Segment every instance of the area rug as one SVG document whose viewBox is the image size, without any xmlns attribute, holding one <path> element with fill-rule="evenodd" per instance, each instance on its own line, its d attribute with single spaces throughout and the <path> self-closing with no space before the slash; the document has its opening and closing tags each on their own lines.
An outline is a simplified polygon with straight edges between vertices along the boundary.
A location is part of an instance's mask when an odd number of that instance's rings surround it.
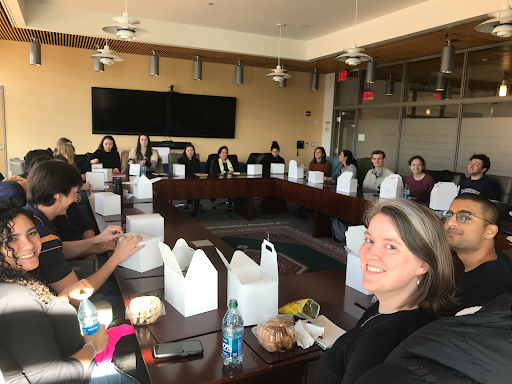
<svg viewBox="0 0 512 384">
<path fill-rule="evenodd" d="M 233 248 L 244 252 L 259 264 L 262 239 L 267 239 L 273 243 L 278 254 L 279 275 L 293 274 L 345 268 L 346 260 L 346 252 L 343 245 L 327 238 L 314 238 L 308 230 L 289 223 L 274 223 L 270 224 L 255 224 L 219 227 L 210 227 L 209 230 Z"/>
</svg>

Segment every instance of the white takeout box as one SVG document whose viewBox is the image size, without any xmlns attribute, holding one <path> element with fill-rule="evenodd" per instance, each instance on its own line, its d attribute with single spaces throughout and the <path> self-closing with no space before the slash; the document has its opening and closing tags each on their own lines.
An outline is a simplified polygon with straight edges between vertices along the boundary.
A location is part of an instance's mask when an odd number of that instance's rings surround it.
<svg viewBox="0 0 512 384">
<path fill-rule="evenodd" d="M 247 175 L 262 175 L 263 173 L 263 168 L 262 164 L 247 164 Z"/>
<path fill-rule="evenodd" d="M 403 197 L 403 184 L 402 177 L 397 174 L 392 174 L 387 177 L 384 180 L 381 184 L 380 189 L 380 198 L 385 199 L 389 199 Z"/>
<path fill-rule="evenodd" d="M 94 198 L 95 202 L 95 212 L 103 216 L 107 216 L 112 215 L 121 214 L 121 196 L 117 194 L 110 192 L 99 192 L 101 193 L 96 193 Z M 104 176 L 101 173 L 100 176 Z"/>
<path fill-rule="evenodd" d="M 97 163 L 95 164 L 91 164 L 91 170 L 97 169 L 101 169 L 103 168 L 103 164 L 101 163 Z"/>
<path fill-rule="evenodd" d="M 136 199 L 152 199 L 153 197 L 153 188 L 152 184 L 149 180 L 145 175 L 143 175 L 139 178 L 137 183 L 133 185 L 133 193 Z"/>
<path fill-rule="evenodd" d="M 304 178 L 304 167 L 303 163 L 300 167 L 297 166 L 297 162 L 294 160 L 290 160 L 289 165 L 288 176 L 295 179 L 300 179 Z"/>
<path fill-rule="evenodd" d="M 86 172 L 86 182 L 90 183 L 93 188 L 103 188 L 104 186 L 104 176 L 102 173 L 94 172 Z"/>
<path fill-rule="evenodd" d="M 449 182 L 439 182 L 434 185 L 430 195 L 430 200 L 429 207 L 434 210 L 448 210 L 452 202 L 458 194 L 458 188 L 455 183 Z"/>
<path fill-rule="evenodd" d="M 92 169 L 92 172 L 104 173 L 104 182 L 112 182 L 112 169 L 110 168 L 94 168 L 96 169 Z"/>
<path fill-rule="evenodd" d="M 260 266 L 256 263 L 244 253 L 238 250 L 234 252 L 231 263 L 228 262 L 220 250 L 216 249 L 218 253 L 228 270 L 228 279 L 227 300 L 236 299 L 243 318 L 245 326 L 255 325 L 264 320 L 264 316 L 271 315 L 276 315 L 278 312 L 278 277 L 277 254 L 275 250 L 274 245 L 266 240 L 263 240 L 261 254 L 261 259 Z"/>
<path fill-rule="evenodd" d="M 160 241 L 159 246 L 164 265 L 164 286 L 165 300 L 169 302 L 173 307 L 185 317 L 187 317 L 218 309 L 218 272 L 202 249 L 196 250 L 189 247 L 187 243 L 184 239 L 180 238 L 177 241 L 172 251 L 169 246 Z M 185 277 L 182 271 L 188 266 L 188 269 Z"/>
<path fill-rule="evenodd" d="M 324 182 L 324 172 L 316 171 L 309 171 L 309 174 L 308 181 L 312 183 L 319 184 L 323 184 Z"/>
<path fill-rule="evenodd" d="M 336 188 L 337 192 L 344 192 L 348 193 L 357 192 L 357 188 L 358 184 L 356 179 L 352 178 L 353 174 L 352 172 L 344 172 L 338 177 L 337 182 L 337 186 Z"/>
<path fill-rule="evenodd" d="M 277 163 L 271 163 L 270 166 L 270 173 L 275 174 L 284 174 L 285 172 L 285 164 Z"/>
<path fill-rule="evenodd" d="M 129 176 L 139 176 L 140 174 L 140 164 L 130 164 L 129 171 Z"/>
<path fill-rule="evenodd" d="M 129 215 L 126 216 L 126 232 L 139 232 L 148 234 L 154 236 L 164 238 L 164 218 L 160 214 L 157 213 L 153 214 Z"/>
<path fill-rule="evenodd" d="M 184 164 L 180 164 L 174 163 L 173 165 L 172 163 L 173 171 L 173 175 L 178 176 L 185 176 L 185 166 Z"/>
<path fill-rule="evenodd" d="M 124 234 L 124 236 L 119 238 L 120 242 L 124 240 L 124 237 L 140 235 L 142 239 L 137 245 L 137 247 L 144 244 L 145 247 L 135 252 L 126 260 L 119 264 L 122 267 L 142 273 L 155 268 L 159 267 L 163 265 L 162 257 L 158 245 L 160 241 L 164 241 L 162 237 L 157 237 L 139 232 L 129 232 Z"/>
<path fill-rule="evenodd" d="M 350 226 L 346 232 L 346 240 L 347 244 L 346 248 L 347 254 L 346 281 L 346 285 L 354 289 L 367 295 L 373 294 L 372 292 L 365 289 L 362 284 L 362 280 L 363 276 L 361 262 L 360 264 L 359 251 L 365 240 L 364 234 L 367 228 L 363 225 L 359 226 Z"/>
</svg>

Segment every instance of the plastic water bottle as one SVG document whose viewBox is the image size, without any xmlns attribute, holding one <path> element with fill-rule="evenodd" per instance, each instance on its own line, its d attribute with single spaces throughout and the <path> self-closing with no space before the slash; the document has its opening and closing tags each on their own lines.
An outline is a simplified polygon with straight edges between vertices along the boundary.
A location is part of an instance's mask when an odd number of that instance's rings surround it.
<svg viewBox="0 0 512 384">
<path fill-rule="evenodd" d="M 82 332 L 82 335 L 91 335 L 95 333 L 100 330 L 101 326 L 99 322 L 99 317 L 98 312 L 96 308 L 92 302 L 89 299 L 85 298 L 81 300 L 78 312 L 78 318 Z"/>
<path fill-rule="evenodd" d="M 239 310 L 237 300 L 233 299 L 229 301 L 228 309 L 222 321 L 223 344 L 222 359 L 224 365 L 229 365 L 234 367 L 242 363 L 243 359 L 243 342 L 244 322 Z"/>
<path fill-rule="evenodd" d="M 144 175 L 146 175 L 146 167 L 144 163 L 141 166 L 140 170 L 141 172 L 141 176 Z"/>
<path fill-rule="evenodd" d="M 405 186 L 403 190 L 403 198 L 405 199 L 409 199 L 410 191 L 409 186 L 408 188 L 408 184 L 405 184 Z"/>
</svg>

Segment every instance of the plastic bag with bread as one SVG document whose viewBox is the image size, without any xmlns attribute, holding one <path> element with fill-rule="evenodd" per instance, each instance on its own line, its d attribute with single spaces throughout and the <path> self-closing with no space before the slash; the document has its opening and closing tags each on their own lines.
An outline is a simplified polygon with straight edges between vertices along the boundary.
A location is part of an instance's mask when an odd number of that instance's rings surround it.
<svg viewBox="0 0 512 384">
<path fill-rule="evenodd" d="M 133 325 L 138 325 L 151 324 L 157 321 L 159 317 L 165 314 L 165 308 L 159 298 L 155 296 L 141 296 L 131 300 L 129 305 L 126 309 L 125 318 L 131 320 Z"/>
<path fill-rule="evenodd" d="M 270 352 L 284 352 L 292 347 L 295 341 L 295 332 L 293 320 L 293 315 L 277 315 L 269 318 L 263 323 L 259 324 L 256 329 L 256 335 L 263 348 Z"/>
</svg>

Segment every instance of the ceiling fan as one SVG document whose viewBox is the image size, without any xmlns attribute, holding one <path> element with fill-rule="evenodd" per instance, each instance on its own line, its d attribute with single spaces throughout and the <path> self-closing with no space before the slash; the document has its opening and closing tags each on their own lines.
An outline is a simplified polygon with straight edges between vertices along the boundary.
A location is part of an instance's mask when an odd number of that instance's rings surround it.
<svg viewBox="0 0 512 384">
<path fill-rule="evenodd" d="M 271 70 L 273 71 L 265 76 L 271 78 L 275 81 L 281 82 L 284 80 L 292 77 L 291 75 L 287 74 L 287 70 L 286 70 L 280 65 L 281 43 L 281 33 L 282 27 L 286 25 L 284 24 L 276 24 L 278 25 L 280 29 L 279 42 L 279 49 L 278 64 L 276 68 Z"/>
<path fill-rule="evenodd" d="M 114 64 L 115 61 L 123 61 L 123 59 L 116 55 L 114 54 L 117 53 L 109 48 L 108 43 L 107 41 L 104 49 L 98 49 L 95 51 L 99 52 L 94 54 L 90 57 L 93 59 L 97 59 L 102 63 L 106 65 L 110 65 Z"/>
<path fill-rule="evenodd" d="M 476 26 L 475 29 L 476 31 L 486 33 L 490 33 L 495 36 L 500 37 L 508 37 L 512 36 L 512 8 L 508 3 L 502 7 L 502 10 L 494 12 L 488 14 L 492 19 L 486 21 Z"/>
<path fill-rule="evenodd" d="M 356 42 L 355 44 L 356 38 L 357 14 L 358 4 L 358 0 L 356 0 L 355 20 L 354 27 L 354 42 L 351 47 L 343 50 L 341 55 L 335 58 L 338 61 L 342 61 L 351 66 L 356 66 L 362 62 L 372 60 L 372 57 L 368 55 L 362 53 L 365 49 L 357 47 Z"/>
<path fill-rule="evenodd" d="M 130 41 L 134 39 L 148 36 L 149 32 L 141 28 L 134 26 L 140 23 L 139 19 L 131 18 L 127 10 L 127 0 L 125 0 L 125 11 L 121 17 L 115 17 L 111 18 L 117 23 L 103 27 L 102 30 L 108 33 L 118 36 L 121 40 Z"/>
</svg>

